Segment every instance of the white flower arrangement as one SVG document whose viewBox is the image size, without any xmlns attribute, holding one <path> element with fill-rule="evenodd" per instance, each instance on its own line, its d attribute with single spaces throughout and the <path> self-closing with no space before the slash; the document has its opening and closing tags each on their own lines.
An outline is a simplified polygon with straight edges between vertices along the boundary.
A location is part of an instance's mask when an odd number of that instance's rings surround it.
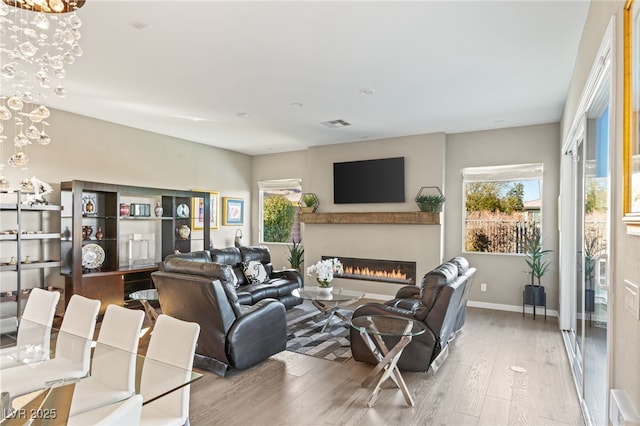
<svg viewBox="0 0 640 426">
<path fill-rule="evenodd" d="M 316 279 L 321 287 L 330 287 L 335 274 L 343 274 L 343 267 L 340 261 L 336 258 L 319 260 L 316 264 L 312 265 L 307 268 L 307 275 L 311 277 L 314 272 L 316 273 Z"/>
</svg>

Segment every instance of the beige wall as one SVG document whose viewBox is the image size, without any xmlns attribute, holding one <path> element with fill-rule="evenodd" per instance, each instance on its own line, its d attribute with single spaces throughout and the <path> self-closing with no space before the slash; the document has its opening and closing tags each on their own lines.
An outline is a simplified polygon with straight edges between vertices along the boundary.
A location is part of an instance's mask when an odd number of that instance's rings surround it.
<svg viewBox="0 0 640 426">
<path fill-rule="evenodd" d="M 612 210 L 612 247 L 610 255 L 613 267 L 609 295 L 610 322 L 608 328 L 611 342 L 609 356 L 610 388 L 626 389 L 637 409 L 640 408 L 640 323 L 624 309 L 624 280 L 628 279 L 636 284 L 640 283 L 640 270 L 637 265 L 637 261 L 640 257 L 640 237 L 627 235 L 622 219 L 623 186 L 622 155 L 622 93 L 623 63 L 622 46 L 623 16 L 622 9 L 625 1 L 592 2 L 579 51 L 570 91 L 562 127 L 568 130 L 574 111 L 569 106 L 576 105 L 604 33 L 611 17 L 615 16 L 616 23 L 615 30 L 614 103 L 612 111 L 612 117 L 614 129 L 614 152 L 612 158 L 612 185 L 613 189 Z"/>
<path fill-rule="evenodd" d="M 306 151 L 253 157 L 253 183 L 260 180 L 299 177 L 303 179 L 303 191 L 316 193 L 320 200 L 319 212 L 357 211 L 416 211 L 417 207 L 413 199 L 421 186 L 440 185 L 447 198 L 441 218 L 443 226 L 399 225 L 303 225 L 303 239 L 307 265 L 319 260 L 321 255 L 404 260 L 416 261 L 418 265 L 418 279 L 443 260 L 462 254 L 462 184 L 461 169 L 465 167 L 538 162 L 544 163 L 543 208 L 543 231 L 547 247 L 553 250 L 552 259 L 555 267 L 544 282 L 548 295 L 548 308 L 555 311 L 558 307 L 557 238 L 557 208 L 560 140 L 558 123 L 506 129 L 448 135 L 442 133 L 355 143 L 314 147 Z M 334 162 L 387 157 L 404 155 L 406 164 L 406 203 L 333 205 L 332 166 Z M 521 310 L 523 285 L 528 281 L 522 256 L 475 254 L 465 254 L 479 271 L 470 297 L 472 301 L 502 309 Z M 392 295 L 399 289 L 397 285 L 338 279 L 337 283 L 346 287 L 380 295 Z M 281 266 L 278 262 L 286 258 L 286 245 L 270 244 L 275 266 Z M 254 208 L 253 217 L 258 217 L 257 192 L 253 201 Z M 488 284 L 488 292 L 480 292 L 480 281 Z M 253 235 L 257 238 L 257 222 L 253 226 Z"/>
<path fill-rule="evenodd" d="M 543 280 L 547 295 L 547 309 L 558 310 L 558 242 L 557 209 L 559 173 L 559 157 L 560 143 L 558 123 L 447 135 L 446 152 L 446 187 L 447 199 L 444 254 L 446 259 L 462 254 L 463 222 L 462 168 L 469 167 L 531 163 L 544 163 L 542 204 L 542 226 L 545 248 L 554 250 L 550 259 L 553 263 L 551 273 L 546 275 Z M 471 264 L 478 269 L 469 298 L 472 301 L 503 306 L 496 307 L 502 309 L 521 310 L 523 285 L 527 283 L 526 265 L 521 255 L 477 254 L 465 253 Z M 487 283 L 487 292 L 480 292 L 480 283 Z"/>
<path fill-rule="evenodd" d="M 319 212 L 359 211 L 418 211 L 413 199 L 421 186 L 437 186 L 444 188 L 444 134 L 433 134 L 355 143 L 314 147 L 308 150 L 291 153 L 258 156 L 253 159 L 253 184 L 259 180 L 298 177 L 302 178 L 303 191 L 316 193 L 320 201 Z M 308 225 L 303 225 L 303 237 L 306 265 L 315 263 L 322 255 L 416 261 L 419 277 L 441 262 L 441 226 L 409 225 Z M 360 160 L 405 156 L 405 203 L 333 205 L 333 162 Z M 336 284 L 376 295 L 394 295 L 399 285 L 360 281 L 336 279 Z M 276 268 L 281 258 L 286 258 L 286 246 L 271 244 L 272 254 Z M 257 237 L 257 223 L 252 233 Z M 257 206 L 257 193 L 253 204 Z M 255 208 L 254 217 L 258 216 Z"/>
<path fill-rule="evenodd" d="M 309 149 L 307 168 L 307 182 L 303 190 L 316 193 L 320 201 L 319 212 L 418 211 L 414 198 L 421 186 L 435 186 L 444 187 L 444 169 L 445 135 L 440 133 L 345 144 L 320 146 Z M 416 261 L 418 279 L 441 261 L 441 225 L 314 225 L 308 224 L 304 226 L 305 256 L 308 264 L 314 263 L 324 255 L 407 261 Z M 337 205 L 333 203 L 333 162 L 362 160 L 405 156 L 405 203 L 395 203 Z M 352 289 L 380 295 L 394 295 L 400 286 L 396 284 L 338 279 L 335 284 Z"/>
<path fill-rule="evenodd" d="M 250 195 L 251 187 L 251 158 L 246 155 L 119 125 L 53 109 L 48 131 L 53 141 L 46 147 L 35 144 L 30 147 L 28 153 L 30 157 L 29 169 L 25 172 L 6 166 L 4 171 L 14 190 L 21 179 L 34 176 L 59 188 L 59 182 L 74 179 L 129 185 L 176 189 L 204 189 L 220 191 L 220 196 L 242 197 L 246 200 L 244 235 L 250 239 L 251 205 Z M 235 227 L 220 226 L 219 230 L 212 232 L 212 239 L 215 246 L 232 246 Z M 5 142 L 3 164 L 13 151 L 11 143 Z M 10 142 L 14 137 L 9 126 L 4 126 Z M 51 270 L 49 279 L 58 280 L 57 271 Z M 51 201 L 59 200 L 59 192 L 49 197 Z M 0 224 L 0 229 L 4 229 L 4 224 Z"/>
</svg>

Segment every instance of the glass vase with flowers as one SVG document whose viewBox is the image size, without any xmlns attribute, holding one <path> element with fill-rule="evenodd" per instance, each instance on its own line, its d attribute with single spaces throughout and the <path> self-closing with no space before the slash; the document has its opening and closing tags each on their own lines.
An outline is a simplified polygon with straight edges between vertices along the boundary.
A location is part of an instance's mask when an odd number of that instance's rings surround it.
<svg viewBox="0 0 640 426">
<path fill-rule="evenodd" d="M 316 281 L 319 283 L 319 292 L 326 292 L 330 293 L 333 288 L 331 283 L 334 278 L 334 274 L 343 274 L 343 266 L 338 258 L 331 258 L 321 260 L 307 268 L 307 275 L 311 277 L 314 272 L 316 275 Z"/>
</svg>

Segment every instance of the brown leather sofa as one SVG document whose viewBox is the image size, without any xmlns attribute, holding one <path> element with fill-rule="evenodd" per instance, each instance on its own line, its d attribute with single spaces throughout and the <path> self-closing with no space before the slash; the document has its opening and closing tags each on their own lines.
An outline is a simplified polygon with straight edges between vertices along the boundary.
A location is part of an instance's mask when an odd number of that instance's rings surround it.
<svg viewBox="0 0 640 426">
<path fill-rule="evenodd" d="M 160 305 L 163 313 L 182 320 L 198 323 L 201 328 L 196 349 L 194 366 L 206 369 L 222 376 L 230 369 L 244 369 L 252 366 L 279 352 L 285 350 L 287 338 L 286 313 L 284 305 L 277 300 L 265 298 L 250 306 L 241 304 L 233 284 L 233 269 L 228 265 L 207 261 L 206 256 L 191 255 L 186 258 L 171 256 L 167 258 L 163 264 L 163 270 L 152 273 L 152 278 L 158 292 Z"/>
<path fill-rule="evenodd" d="M 465 258 L 456 257 L 427 273 L 423 278 L 420 286 L 405 286 L 398 291 L 395 298 L 384 303 L 367 303 L 355 309 L 353 317 L 368 315 L 390 315 L 410 318 L 424 323 L 427 327 L 426 332 L 414 337 L 411 342 L 404 350 L 397 364 L 401 370 L 412 371 L 426 371 L 430 368 L 436 371 L 448 355 L 448 344 L 461 328 L 465 321 L 467 299 L 476 269 L 471 267 Z M 357 331 L 353 327 L 350 331 L 351 347 L 354 359 L 372 364 L 378 363 Z M 388 347 L 394 346 L 399 338 L 384 337 Z"/>
</svg>

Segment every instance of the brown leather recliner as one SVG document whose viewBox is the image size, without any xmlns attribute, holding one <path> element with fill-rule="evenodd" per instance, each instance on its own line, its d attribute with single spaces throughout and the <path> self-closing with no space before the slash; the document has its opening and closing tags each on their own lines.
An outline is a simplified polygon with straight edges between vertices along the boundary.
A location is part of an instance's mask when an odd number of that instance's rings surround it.
<svg viewBox="0 0 640 426">
<path fill-rule="evenodd" d="M 466 261 L 446 262 L 426 274 L 423 278 L 420 287 L 412 286 L 404 287 L 397 292 L 396 298 L 385 303 L 367 303 L 355 309 L 353 317 L 369 315 L 389 315 L 410 318 L 424 323 L 427 327 L 426 332 L 414 337 L 411 342 L 404 350 L 397 364 L 401 370 L 412 371 L 426 371 L 431 367 L 437 369 L 446 358 L 448 342 L 453 338 L 464 320 L 464 316 L 460 314 L 461 309 L 466 310 L 465 288 L 468 281 L 473 275 L 475 268 L 465 269 L 464 273 L 460 273 L 458 265 L 469 265 Z M 352 328 L 350 331 L 351 347 L 354 359 L 372 364 L 378 363 L 364 342 L 358 331 Z M 383 337 L 390 349 L 400 338 Z"/>
<path fill-rule="evenodd" d="M 164 261 L 164 270 L 152 273 L 152 278 L 158 292 L 160 304 L 163 313 L 182 320 L 199 323 L 201 329 L 196 350 L 194 366 L 212 371 L 223 377 L 229 369 L 246 369 L 285 349 L 287 339 L 286 312 L 283 304 L 273 299 L 264 299 L 251 306 L 240 305 L 233 283 L 231 266 L 212 262 L 202 262 L 174 257 Z"/>
</svg>

